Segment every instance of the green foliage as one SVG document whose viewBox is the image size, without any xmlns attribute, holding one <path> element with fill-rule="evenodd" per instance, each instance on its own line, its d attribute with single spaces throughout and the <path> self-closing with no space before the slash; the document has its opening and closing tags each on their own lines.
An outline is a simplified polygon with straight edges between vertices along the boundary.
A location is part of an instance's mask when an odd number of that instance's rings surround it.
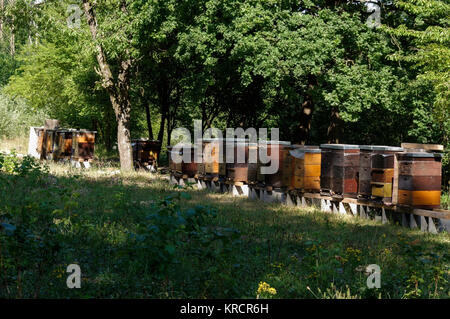
<svg viewBox="0 0 450 319">
<path fill-rule="evenodd" d="M 24 100 L 20 98 L 13 99 L 0 90 L 0 138 L 10 138 L 27 135 L 30 126 L 41 126 L 47 115 L 41 110 L 36 111 Z"/>
<path fill-rule="evenodd" d="M 389 57 L 393 60 L 400 61 L 412 66 L 411 73 L 415 75 L 415 80 L 420 83 L 424 83 L 429 87 L 433 87 L 435 96 L 431 100 L 434 106 L 432 110 L 427 109 L 428 112 L 433 113 L 433 122 L 440 133 L 439 142 L 448 145 L 450 128 L 450 105 L 449 101 L 450 75 L 450 7 L 447 1 L 437 0 L 426 1 L 422 0 L 400 0 L 393 3 L 402 14 L 396 19 L 387 24 L 383 29 L 391 36 L 398 48 L 397 52 Z"/>
</svg>

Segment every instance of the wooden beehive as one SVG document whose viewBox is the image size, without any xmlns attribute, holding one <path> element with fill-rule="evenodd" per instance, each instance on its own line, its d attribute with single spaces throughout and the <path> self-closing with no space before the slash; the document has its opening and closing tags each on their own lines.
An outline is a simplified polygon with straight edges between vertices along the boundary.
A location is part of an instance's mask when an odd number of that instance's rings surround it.
<svg viewBox="0 0 450 319">
<path fill-rule="evenodd" d="M 161 150 L 161 141 L 154 141 L 145 139 L 132 140 L 133 154 L 133 159 L 135 163 L 135 166 L 139 167 L 143 167 L 152 166 L 156 167 L 158 159 L 158 155 Z"/>
<path fill-rule="evenodd" d="M 181 165 L 181 171 L 183 175 L 185 175 L 189 177 L 194 177 L 197 173 L 198 169 L 196 159 L 196 151 L 197 147 L 194 145 L 184 145 L 182 151 L 183 159 Z"/>
<path fill-rule="evenodd" d="M 73 144 L 73 140 L 74 130 L 68 129 L 63 129 L 55 131 L 54 154 L 53 158 L 55 161 L 64 160 L 69 160 L 72 158 Z"/>
<path fill-rule="evenodd" d="M 38 150 L 40 154 L 40 159 L 50 160 L 53 159 L 54 146 L 55 140 L 56 130 L 44 129 L 40 132 L 39 139 Z"/>
<path fill-rule="evenodd" d="M 257 183 L 258 167 L 258 144 L 256 143 L 249 143 L 249 148 L 248 146 L 249 151 L 248 166 L 248 177 L 247 182 L 252 184 Z"/>
<path fill-rule="evenodd" d="M 222 142 L 220 143 L 221 153 L 220 151 L 221 156 L 219 164 L 219 176 L 225 179 L 227 178 L 227 164 L 234 163 L 235 155 L 235 144 L 238 143 L 243 143 L 248 142 L 248 140 L 240 138 L 226 138 L 218 141 Z M 229 154 L 228 156 L 226 155 Z"/>
<path fill-rule="evenodd" d="M 227 146 L 232 146 L 233 156 L 228 156 L 226 166 L 227 176 L 227 180 L 234 182 L 248 182 L 249 154 L 249 144 L 244 141 L 238 141 L 236 142 L 228 143 Z M 228 150 L 226 154 L 230 155 Z"/>
<path fill-rule="evenodd" d="M 221 139 L 215 138 L 209 139 L 203 139 L 204 146 L 203 147 L 203 155 L 204 171 L 204 175 L 208 175 L 214 177 L 219 175 L 219 166 L 221 150 L 221 143 L 222 145 Z"/>
<path fill-rule="evenodd" d="M 435 209 L 440 207 L 441 186 L 441 175 L 442 171 L 441 154 L 417 152 L 396 153 L 398 164 L 398 204 L 403 205 L 410 206 L 414 208 L 431 209 Z"/>
<path fill-rule="evenodd" d="M 394 167 L 394 154 L 403 151 L 403 149 L 398 147 L 362 145 L 360 149 L 359 186 L 358 191 L 359 196 L 363 198 L 369 198 L 374 197 L 378 199 L 381 199 L 386 202 L 390 202 L 392 197 L 392 187 Z"/>
<path fill-rule="evenodd" d="M 169 168 L 171 172 L 176 173 L 182 174 L 182 161 L 181 156 L 183 155 L 182 150 L 183 149 L 178 147 L 176 148 L 172 146 L 168 146 L 167 149 L 168 156 L 169 162 Z"/>
<path fill-rule="evenodd" d="M 358 181 L 360 154 L 359 145 L 337 144 L 322 144 L 321 147 L 322 151 L 321 162 L 321 177 L 320 181 L 321 185 L 321 191 L 333 195 L 341 195 L 345 197 L 351 197 L 356 198 L 358 194 Z"/>
<path fill-rule="evenodd" d="M 87 161 L 92 161 L 94 157 L 95 145 L 95 136 L 97 132 L 95 131 L 80 130 L 73 133 L 73 153 L 72 160 L 82 162 Z"/>
<path fill-rule="evenodd" d="M 256 168 L 257 172 L 256 173 L 256 183 L 260 184 L 261 185 L 265 184 L 265 176 L 261 171 L 261 166 L 262 168 L 265 164 L 262 163 L 262 160 L 260 154 L 267 154 L 267 144 L 261 143 L 259 143 L 258 146 L 258 154 Z"/>
<path fill-rule="evenodd" d="M 295 148 L 290 151 L 291 163 L 291 179 L 290 188 L 302 191 L 303 192 L 320 192 L 321 157 L 321 151 L 318 146 L 294 146 Z"/>
<path fill-rule="evenodd" d="M 288 188 L 290 185 L 290 161 L 289 152 L 292 148 L 290 142 L 282 141 L 264 141 L 259 143 L 265 146 L 265 150 L 267 155 L 270 159 L 268 163 L 264 163 L 262 158 L 258 157 L 261 161 L 261 166 L 279 166 L 276 172 L 272 174 L 264 174 L 264 179 L 265 185 L 274 188 Z M 277 162 L 272 165 L 273 161 Z"/>
</svg>

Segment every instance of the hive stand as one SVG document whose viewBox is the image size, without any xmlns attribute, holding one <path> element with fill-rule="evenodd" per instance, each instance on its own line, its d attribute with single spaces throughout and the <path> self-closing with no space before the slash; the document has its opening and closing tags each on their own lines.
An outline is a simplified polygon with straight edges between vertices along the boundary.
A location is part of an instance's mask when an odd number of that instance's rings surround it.
<svg viewBox="0 0 450 319">
<path fill-rule="evenodd" d="M 274 189 L 271 187 L 267 187 L 264 189 L 262 189 L 262 200 L 268 203 L 273 203 L 277 202 L 280 203 L 285 203 L 286 201 L 286 192 L 281 189 Z"/>
<path fill-rule="evenodd" d="M 198 180 L 192 177 L 188 177 L 187 175 L 183 175 L 178 173 L 173 174 L 172 172 L 170 175 L 170 180 L 169 180 L 171 185 L 178 185 L 183 187 L 188 185 L 191 184 L 193 188 L 195 188 L 199 189 L 198 184 Z"/>
<path fill-rule="evenodd" d="M 335 214 L 353 216 L 365 219 L 372 219 L 378 221 L 383 224 L 390 222 L 394 222 L 406 227 L 432 233 L 436 233 L 444 231 L 450 232 L 450 211 L 440 210 L 433 210 L 413 209 L 405 207 L 391 205 L 391 206 L 378 202 L 348 198 L 340 198 L 322 195 L 318 193 L 301 193 L 291 192 L 280 189 L 274 189 L 255 184 L 233 183 L 216 180 L 210 180 L 199 177 L 184 179 L 171 174 L 170 179 L 170 184 L 185 185 L 187 181 L 195 183 L 198 189 L 206 189 L 217 192 L 228 193 L 234 196 L 247 197 L 254 200 L 258 199 L 270 203 L 278 202 L 290 207 L 314 207 L 328 213 Z"/>
<path fill-rule="evenodd" d="M 89 161 L 79 161 L 71 160 L 70 162 L 72 167 L 78 168 L 83 168 L 83 167 L 87 169 L 91 168 L 91 165 Z"/>
<path fill-rule="evenodd" d="M 223 181 L 221 182 L 222 186 L 222 192 L 226 193 L 227 192 L 236 197 L 249 197 L 250 195 L 250 190 L 249 185 L 246 184 L 242 182 Z"/>
</svg>

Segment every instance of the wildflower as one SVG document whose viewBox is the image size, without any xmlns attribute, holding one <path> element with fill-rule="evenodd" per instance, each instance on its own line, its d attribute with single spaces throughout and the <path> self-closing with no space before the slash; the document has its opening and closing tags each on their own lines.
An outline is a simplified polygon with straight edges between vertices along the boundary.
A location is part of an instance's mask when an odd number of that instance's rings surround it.
<svg viewBox="0 0 450 319">
<path fill-rule="evenodd" d="M 264 294 L 264 293 L 268 293 L 270 295 L 276 295 L 277 293 L 276 289 L 270 286 L 268 283 L 264 282 L 260 282 L 258 287 L 257 294 L 258 296 Z"/>
</svg>

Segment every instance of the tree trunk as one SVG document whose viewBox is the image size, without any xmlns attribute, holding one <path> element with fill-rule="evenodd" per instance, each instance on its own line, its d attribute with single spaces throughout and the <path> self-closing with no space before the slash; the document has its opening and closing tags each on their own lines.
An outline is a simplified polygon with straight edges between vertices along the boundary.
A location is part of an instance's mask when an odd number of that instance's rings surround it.
<svg viewBox="0 0 450 319">
<path fill-rule="evenodd" d="M 158 140 L 162 142 L 164 137 L 164 132 L 169 111 L 170 104 L 169 97 L 170 97 L 169 86 L 165 77 L 161 77 L 158 87 L 158 96 L 160 104 L 161 110 L 161 118 L 160 129 L 158 135 Z"/>
<path fill-rule="evenodd" d="M 148 130 L 149 138 L 151 140 L 153 140 L 153 132 L 151 118 L 150 108 L 148 102 L 145 102 L 146 118 Z"/>
<path fill-rule="evenodd" d="M 340 142 L 341 132 L 342 126 L 342 122 L 340 117 L 339 112 L 337 109 L 333 108 L 331 112 L 330 124 L 327 131 L 328 143 L 332 144 L 336 144 Z"/>
<path fill-rule="evenodd" d="M 129 94 L 130 86 L 129 80 L 131 65 L 131 59 L 126 59 L 120 62 L 117 80 L 115 81 L 109 64 L 107 60 L 102 47 L 99 43 L 97 38 L 98 26 L 94 9 L 89 0 L 83 0 L 83 6 L 84 10 L 93 40 L 96 44 L 97 56 L 96 56 L 100 69 L 95 71 L 102 77 L 102 86 L 107 90 L 115 114 L 118 127 L 117 138 L 121 169 L 124 170 L 133 170 L 133 162 L 131 142 L 131 136 L 129 126 L 131 107 L 131 103 Z"/>
<path fill-rule="evenodd" d="M 14 19 L 12 19 L 11 24 L 10 44 L 10 52 L 11 56 L 14 56 L 15 54 L 15 34 Z"/>
<path fill-rule="evenodd" d="M 166 114 L 163 110 L 163 113 L 161 115 L 161 119 L 160 128 L 158 134 L 158 141 L 160 141 L 162 142 L 163 140 L 165 128 L 166 116 Z"/>
<path fill-rule="evenodd" d="M 302 109 L 299 120 L 299 126 L 298 126 L 295 138 L 297 143 L 304 145 L 306 144 L 309 138 L 310 134 L 311 124 L 314 108 L 313 95 L 313 91 L 317 83 L 317 79 L 313 76 L 311 74 L 308 78 L 308 88 L 306 93 L 304 102 L 302 104 Z"/>
</svg>

